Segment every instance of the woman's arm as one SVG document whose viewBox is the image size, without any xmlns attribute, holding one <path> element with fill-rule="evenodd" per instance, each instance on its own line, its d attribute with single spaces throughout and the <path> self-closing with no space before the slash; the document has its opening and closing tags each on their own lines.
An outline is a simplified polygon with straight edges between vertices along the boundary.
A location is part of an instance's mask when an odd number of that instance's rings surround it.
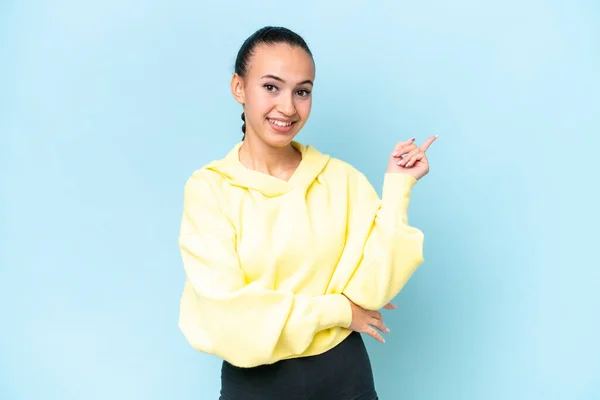
<svg viewBox="0 0 600 400">
<path fill-rule="evenodd" d="M 235 245 L 236 233 L 226 216 L 222 212 L 209 182 L 201 173 L 197 173 L 185 183 L 184 206 L 179 243 L 187 277 L 181 303 L 179 326 L 189 342 L 198 350 L 214 354 L 238 366 L 248 367 L 263 364 L 272 358 L 275 350 L 278 358 L 301 354 L 310 345 L 316 333 L 335 326 L 349 327 L 352 317 L 350 302 L 341 294 L 332 294 L 313 297 L 283 291 L 269 290 L 254 283 L 247 284 L 244 272 L 240 267 Z"/>
<path fill-rule="evenodd" d="M 365 240 L 360 243 L 349 238 L 352 245 L 362 246 L 362 258 L 349 282 L 343 292 L 352 301 L 365 309 L 378 310 L 398 294 L 415 270 L 423 261 L 423 246 L 424 236 L 421 231 L 408 225 L 407 212 L 411 190 L 416 180 L 409 175 L 392 173 L 386 173 L 381 201 L 372 186 L 362 174 L 357 175 L 357 189 L 359 193 L 353 206 L 353 224 L 349 226 L 349 236 L 353 234 L 352 229 Z M 368 232 L 365 238 L 364 232 Z"/>
<path fill-rule="evenodd" d="M 419 229 L 409 226 L 407 213 L 412 189 L 416 182 L 430 171 L 425 152 L 438 136 L 429 138 L 424 144 L 418 147 L 413 144 L 414 138 L 407 142 L 399 143 L 390 158 L 387 171 L 384 178 L 383 192 L 381 201 L 374 189 L 363 174 L 357 172 L 353 192 L 350 196 L 352 209 L 349 230 L 349 244 L 362 247 L 362 258 L 349 282 L 343 292 L 352 301 L 365 309 L 376 310 L 381 308 L 399 293 L 416 269 L 423 261 L 423 249 L 424 235 Z M 364 241 L 358 242 L 366 236 L 355 237 L 368 232 Z"/>
</svg>

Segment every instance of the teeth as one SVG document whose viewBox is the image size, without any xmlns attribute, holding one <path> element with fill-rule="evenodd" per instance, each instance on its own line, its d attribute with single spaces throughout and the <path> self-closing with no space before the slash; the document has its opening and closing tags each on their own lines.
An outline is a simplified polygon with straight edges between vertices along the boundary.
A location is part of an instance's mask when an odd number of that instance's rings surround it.
<svg viewBox="0 0 600 400">
<path fill-rule="evenodd" d="M 274 120 L 270 120 L 270 122 L 278 126 L 285 127 L 289 126 L 293 123 L 289 122 L 285 122 Z"/>
</svg>

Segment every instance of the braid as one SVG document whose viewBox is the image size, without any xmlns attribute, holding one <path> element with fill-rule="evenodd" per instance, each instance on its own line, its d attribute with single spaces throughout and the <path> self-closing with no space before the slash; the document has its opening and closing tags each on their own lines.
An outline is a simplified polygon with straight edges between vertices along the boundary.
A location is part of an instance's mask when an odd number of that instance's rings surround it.
<svg viewBox="0 0 600 400">
<path fill-rule="evenodd" d="M 244 122 L 241 129 L 242 129 L 243 134 L 242 141 L 245 139 L 246 127 L 245 116 L 244 111 L 241 115 L 241 118 Z"/>
</svg>

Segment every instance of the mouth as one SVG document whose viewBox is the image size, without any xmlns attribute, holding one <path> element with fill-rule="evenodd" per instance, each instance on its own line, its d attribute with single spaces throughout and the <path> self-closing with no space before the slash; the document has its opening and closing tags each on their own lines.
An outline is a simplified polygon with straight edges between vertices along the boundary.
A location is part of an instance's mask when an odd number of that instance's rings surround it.
<svg viewBox="0 0 600 400">
<path fill-rule="evenodd" d="M 284 120 L 277 119 L 267 118 L 267 120 L 272 129 L 279 133 L 286 133 L 290 132 L 298 121 Z"/>
</svg>

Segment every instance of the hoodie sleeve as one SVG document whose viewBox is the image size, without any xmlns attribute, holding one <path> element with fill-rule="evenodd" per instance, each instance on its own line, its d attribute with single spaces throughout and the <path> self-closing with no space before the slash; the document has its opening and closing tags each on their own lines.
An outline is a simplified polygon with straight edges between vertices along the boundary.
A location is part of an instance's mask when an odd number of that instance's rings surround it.
<svg viewBox="0 0 600 400">
<path fill-rule="evenodd" d="M 384 180 L 382 198 L 381 200 L 365 176 L 357 171 L 355 175 L 354 188 L 349 198 L 349 210 L 348 243 L 359 248 L 362 253 L 358 265 L 343 292 L 352 301 L 365 309 L 378 310 L 398 294 L 416 269 L 423 261 L 423 249 L 424 235 L 419 229 L 409 226 L 407 212 L 412 188 L 417 181 L 410 175 L 399 173 L 386 173 Z"/>
<path fill-rule="evenodd" d="M 239 263 L 236 247 L 236 232 L 226 215 L 222 213 L 217 199 L 208 180 L 200 174 L 195 174 L 185 184 L 183 213 L 179 241 L 186 277 L 186 281 L 181 300 L 179 326 L 189 343 L 198 350 L 213 354 L 239 367 L 249 367 L 264 364 L 274 356 L 282 358 L 302 353 L 311 343 L 317 332 L 337 326 L 348 327 L 352 318 L 350 304 L 342 294 L 330 294 L 318 296 L 297 295 L 291 292 L 266 289 L 255 283 L 248 283 Z"/>
</svg>

